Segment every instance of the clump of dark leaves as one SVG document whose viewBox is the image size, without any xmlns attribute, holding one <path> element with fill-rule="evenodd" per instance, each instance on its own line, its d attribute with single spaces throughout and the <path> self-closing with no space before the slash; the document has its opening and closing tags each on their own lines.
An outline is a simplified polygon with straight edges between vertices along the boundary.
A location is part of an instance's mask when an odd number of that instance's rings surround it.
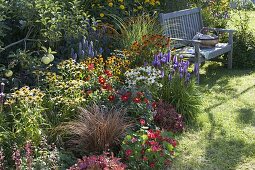
<svg viewBox="0 0 255 170">
<path fill-rule="evenodd" d="M 154 117 L 154 121 L 156 124 L 158 126 L 163 129 L 174 132 L 182 132 L 184 129 L 184 124 L 182 115 L 177 113 L 177 112 L 173 105 L 170 104 L 163 101 L 160 101 L 156 103 L 156 114 Z"/>
<path fill-rule="evenodd" d="M 117 158 L 112 155 L 114 154 L 105 153 L 104 154 L 97 156 L 98 155 L 85 156 L 81 159 L 79 159 L 77 163 L 73 166 L 68 169 L 71 170 L 106 170 L 104 169 L 111 170 L 125 170 L 126 166 L 126 165 L 120 162 L 120 158 Z"/>
</svg>

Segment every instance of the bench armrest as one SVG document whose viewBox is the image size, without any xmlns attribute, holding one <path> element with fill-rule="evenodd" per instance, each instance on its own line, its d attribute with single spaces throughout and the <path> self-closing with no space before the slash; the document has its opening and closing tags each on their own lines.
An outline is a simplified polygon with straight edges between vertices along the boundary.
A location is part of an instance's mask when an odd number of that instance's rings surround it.
<svg viewBox="0 0 255 170">
<path fill-rule="evenodd" d="M 232 33 L 236 31 L 237 30 L 230 29 L 216 28 L 203 27 L 201 31 L 203 34 L 203 31 L 210 31 L 223 32 Z"/>
<path fill-rule="evenodd" d="M 186 45 L 192 45 L 199 44 L 202 42 L 198 40 L 191 40 L 176 38 L 170 38 L 171 40 L 178 41 Z"/>
</svg>

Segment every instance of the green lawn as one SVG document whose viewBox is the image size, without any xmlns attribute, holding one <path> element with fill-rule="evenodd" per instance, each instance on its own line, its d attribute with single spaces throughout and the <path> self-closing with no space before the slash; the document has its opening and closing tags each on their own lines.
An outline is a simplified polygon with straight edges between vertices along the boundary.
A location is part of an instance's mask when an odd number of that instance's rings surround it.
<svg viewBox="0 0 255 170">
<path fill-rule="evenodd" d="M 184 133 L 180 138 L 180 155 L 175 161 L 173 169 L 180 170 L 200 169 L 206 170 L 217 169 L 221 170 L 236 169 L 255 169 L 255 71 L 247 70 L 228 70 L 216 63 L 207 63 L 202 74 L 201 90 L 203 99 L 203 107 L 204 113 L 200 114 L 198 120 L 198 128 L 194 128 Z"/>
</svg>

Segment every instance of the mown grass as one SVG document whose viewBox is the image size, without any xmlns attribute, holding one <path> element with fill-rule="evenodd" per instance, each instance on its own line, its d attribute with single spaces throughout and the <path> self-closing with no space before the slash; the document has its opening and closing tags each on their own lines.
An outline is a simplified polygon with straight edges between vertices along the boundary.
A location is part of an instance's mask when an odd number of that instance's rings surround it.
<svg viewBox="0 0 255 170">
<path fill-rule="evenodd" d="M 175 161 L 172 169 L 181 170 L 204 169 L 208 170 L 215 169 L 219 170 L 238 169 L 255 169 L 255 70 L 228 70 L 219 64 L 211 63 L 206 65 L 202 74 L 201 90 L 201 94 L 203 98 L 203 113 L 199 115 L 197 128 L 192 128 L 183 134 L 180 138 L 180 154 Z"/>
</svg>

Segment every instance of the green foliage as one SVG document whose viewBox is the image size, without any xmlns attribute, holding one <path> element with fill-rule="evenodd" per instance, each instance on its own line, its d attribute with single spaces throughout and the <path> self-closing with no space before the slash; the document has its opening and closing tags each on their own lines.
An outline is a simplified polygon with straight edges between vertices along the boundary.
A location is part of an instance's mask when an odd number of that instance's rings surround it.
<svg viewBox="0 0 255 170">
<path fill-rule="evenodd" d="M 160 0 L 106 0 L 94 0 L 89 2 L 92 10 L 92 12 L 96 17 L 100 17 L 103 19 L 109 15 L 116 15 L 122 18 L 132 17 L 134 16 L 138 16 L 145 13 L 152 13 L 160 8 Z"/>
<path fill-rule="evenodd" d="M 141 128 L 139 131 L 131 132 L 127 135 L 122 143 L 122 149 L 120 154 L 124 159 L 129 168 L 134 169 L 145 169 L 149 170 L 154 169 L 164 169 L 170 165 L 175 155 L 176 148 L 177 142 L 174 138 L 173 134 L 171 132 L 156 130 L 145 130 Z"/>
<path fill-rule="evenodd" d="M 200 106 L 201 102 L 198 91 L 198 88 L 194 80 L 191 81 L 185 84 L 185 80 L 181 79 L 180 78 L 179 74 L 175 74 L 170 82 L 166 76 L 162 82 L 163 86 L 161 90 L 161 95 L 160 95 L 162 99 L 170 103 L 176 108 L 177 112 L 183 115 L 185 122 L 189 123 L 195 120 L 197 116 L 200 111 Z"/>
<path fill-rule="evenodd" d="M 85 7 L 82 1 L 78 0 L 66 1 L 58 1 L 50 0 L 46 1 L 42 0 L 35 0 L 35 7 L 40 17 L 35 21 L 43 26 L 42 27 L 41 32 L 44 38 L 50 41 L 54 42 L 59 41 L 63 39 L 69 40 L 72 38 L 78 38 L 82 35 L 87 35 L 87 26 L 89 25 L 90 15 L 83 9 L 87 7 Z M 95 22 L 94 18 L 92 22 Z"/>
<path fill-rule="evenodd" d="M 197 0 L 199 1 L 195 1 L 195 4 L 202 7 L 202 14 L 204 21 L 204 25 L 209 27 L 218 28 L 226 28 L 227 24 L 226 19 L 230 18 L 229 17 L 230 5 L 230 0 L 221 0 L 207 1 Z"/>
<path fill-rule="evenodd" d="M 254 68 L 255 66 L 255 35 L 254 33 L 249 26 L 249 24 L 248 24 L 250 19 L 246 12 L 245 11 L 244 16 L 240 14 L 240 11 L 235 11 L 239 13 L 239 17 L 238 21 L 234 22 L 236 23 L 237 32 L 234 35 L 233 59 L 233 63 L 234 67 L 245 68 Z"/>
<path fill-rule="evenodd" d="M 160 29 L 159 24 L 156 18 L 157 17 L 151 17 L 147 15 L 141 15 L 141 16 L 130 18 L 127 20 L 122 20 L 121 18 L 117 17 L 115 17 L 115 21 L 117 25 L 120 29 L 121 35 L 119 42 L 120 42 L 122 48 L 126 49 L 130 49 L 132 45 L 135 41 L 139 42 L 143 42 L 142 41 L 143 36 L 147 35 L 151 35 L 160 34 L 161 30 Z"/>
<path fill-rule="evenodd" d="M 37 89 L 29 89 L 29 87 L 23 87 L 12 94 L 10 99 L 5 102 L 6 108 L 5 113 L 6 111 L 6 119 L 8 127 L 5 128 L 9 130 L 10 139 L 11 137 L 19 146 L 24 144 L 26 141 L 30 140 L 38 145 L 41 140 L 41 137 L 44 132 L 43 132 L 42 128 L 46 126 L 45 120 L 42 114 L 45 108 L 42 105 L 43 98 L 45 94 Z"/>
</svg>

